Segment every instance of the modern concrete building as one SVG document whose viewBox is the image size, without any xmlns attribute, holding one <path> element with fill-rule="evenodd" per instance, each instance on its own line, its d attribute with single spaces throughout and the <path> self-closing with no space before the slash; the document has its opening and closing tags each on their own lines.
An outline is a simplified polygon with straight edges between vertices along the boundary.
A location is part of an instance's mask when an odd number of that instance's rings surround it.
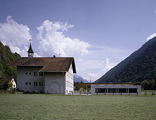
<svg viewBox="0 0 156 120">
<path fill-rule="evenodd" d="M 17 89 L 21 90 L 19 91 L 32 92 L 42 93 L 59 94 L 68 94 L 71 92 L 73 92 L 73 74 L 76 73 L 76 69 L 74 59 L 73 57 L 33 57 L 33 52 L 34 54 L 30 43 L 30 46 L 28 52 L 28 57 L 23 57 L 19 59 L 12 63 L 12 65 L 17 66 Z"/>
<path fill-rule="evenodd" d="M 133 94 L 140 95 L 141 93 L 141 85 L 125 84 L 91 84 L 91 94 Z"/>
</svg>

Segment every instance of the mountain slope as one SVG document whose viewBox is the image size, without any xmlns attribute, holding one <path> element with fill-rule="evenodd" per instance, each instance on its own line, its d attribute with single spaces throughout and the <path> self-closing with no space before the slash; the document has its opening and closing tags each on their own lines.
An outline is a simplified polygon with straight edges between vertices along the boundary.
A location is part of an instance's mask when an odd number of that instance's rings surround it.
<svg viewBox="0 0 156 120">
<path fill-rule="evenodd" d="M 88 81 L 80 76 L 76 75 L 74 75 L 74 82 L 81 82 L 82 81 L 84 83 L 88 83 Z"/>
<path fill-rule="evenodd" d="M 128 83 L 133 82 L 131 83 L 141 82 L 146 79 L 151 79 L 156 77 L 156 37 L 147 42 L 139 49 L 133 53 L 128 57 L 116 66 L 109 71 L 104 75 L 96 81 L 94 82 L 97 83 Z"/>
</svg>

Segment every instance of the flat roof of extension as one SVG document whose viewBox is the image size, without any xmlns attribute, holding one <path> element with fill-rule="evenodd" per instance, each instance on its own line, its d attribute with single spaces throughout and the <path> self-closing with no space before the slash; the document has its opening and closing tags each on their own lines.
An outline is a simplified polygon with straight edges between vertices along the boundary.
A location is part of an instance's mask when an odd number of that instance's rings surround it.
<svg viewBox="0 0 156 120">
<path fill-rule="evenodd" d="M 135 85 L 137 84 L 131 83 L 82 83 L 80 84 L 89 85 Z"/>
</svg>

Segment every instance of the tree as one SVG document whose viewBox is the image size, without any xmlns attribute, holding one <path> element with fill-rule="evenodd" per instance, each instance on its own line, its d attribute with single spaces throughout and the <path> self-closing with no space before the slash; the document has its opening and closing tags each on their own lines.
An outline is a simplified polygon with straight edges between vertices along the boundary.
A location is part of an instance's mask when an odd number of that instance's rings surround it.
<svg viewBox="0 0 156 120">
<path fill-rule="evenodd" d="M 145 89 L 143 90 L 148 90 L 149 88 L 149 82 L 146 80 L 145 80 L 141 82 L 141 86 Z"/>
<path fill-rule="evenodd" d="M 8 83 L 8 87 L 11 88 L 12 88 L 13 84 L 12 81 L 9 81 Z"/>
<path fill-rule="evenodd" d="M 149 81 L 149 85 L 152 91 L 154 89 L 155 83 L 154 79 L 153 79 Z"/>
<path fill-rule="evenodd" d="M 80 90 L 80 82 L 74 82 L 74 90 L 76 91 Z"/>
<path fill-rule="evenodd" d="M 20 55 L 17 53 L 12 53 L 9 46 L 5 45 L 5 47 L 0 40 L 0 88 L 3 88 L 4 89 L 8 87 L 8 83 L 10 79 L 6 79 L 9 77 L 14 78 L 16 79 L 16 75 L 17 77 L 16 72 L 17 70 L 15 66 L 10 66 L 10 62 L 11 63 L 16 60 L 20 58 Z"/>
<path fill-rule="evenodd" d="M 155 83 L 154 79 L 150 80 L 144 80 L 141 84 L 141 85 L 144 89 L 145 90 L 150 90 L 154 89 L 155 85 Z"/>
</svg>

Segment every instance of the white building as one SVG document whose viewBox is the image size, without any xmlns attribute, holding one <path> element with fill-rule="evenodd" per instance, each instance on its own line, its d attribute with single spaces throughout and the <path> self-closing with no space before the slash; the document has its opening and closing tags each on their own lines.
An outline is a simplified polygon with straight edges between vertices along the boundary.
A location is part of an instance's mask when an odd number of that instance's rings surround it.
<svg viewBox="0 0 156 120">
<path fill-rule="evenodd" d="M 141 85 L 125 84 L 92 84 L 91 87 L 91 94 L 135 94 L 140 95 L 141 93 Z"/>
<path fill-rule="evenodd" d="M 11 81 L 12 85 L 12 89 L 13 87 L 15 90 L 16 86 L 16 83 L 13 77 Z"/>
<path fill-rule="evenodd" d="M 44 93 L 57 94 L 68 94 L 71 92 L 73 92 L 73 73 L 76 73 L 76 69 L 74 59 L 73 57 L 33 57 L 33 52 L 34 54 L 30 43 L 30 46 L 28 52 L 28 57 L 23 57 L 19 59 L 12 63 L 12 65 L 17 66 L 17 89 L 21 90 L 19 91 L 30 92 Z"/>
</svg>

